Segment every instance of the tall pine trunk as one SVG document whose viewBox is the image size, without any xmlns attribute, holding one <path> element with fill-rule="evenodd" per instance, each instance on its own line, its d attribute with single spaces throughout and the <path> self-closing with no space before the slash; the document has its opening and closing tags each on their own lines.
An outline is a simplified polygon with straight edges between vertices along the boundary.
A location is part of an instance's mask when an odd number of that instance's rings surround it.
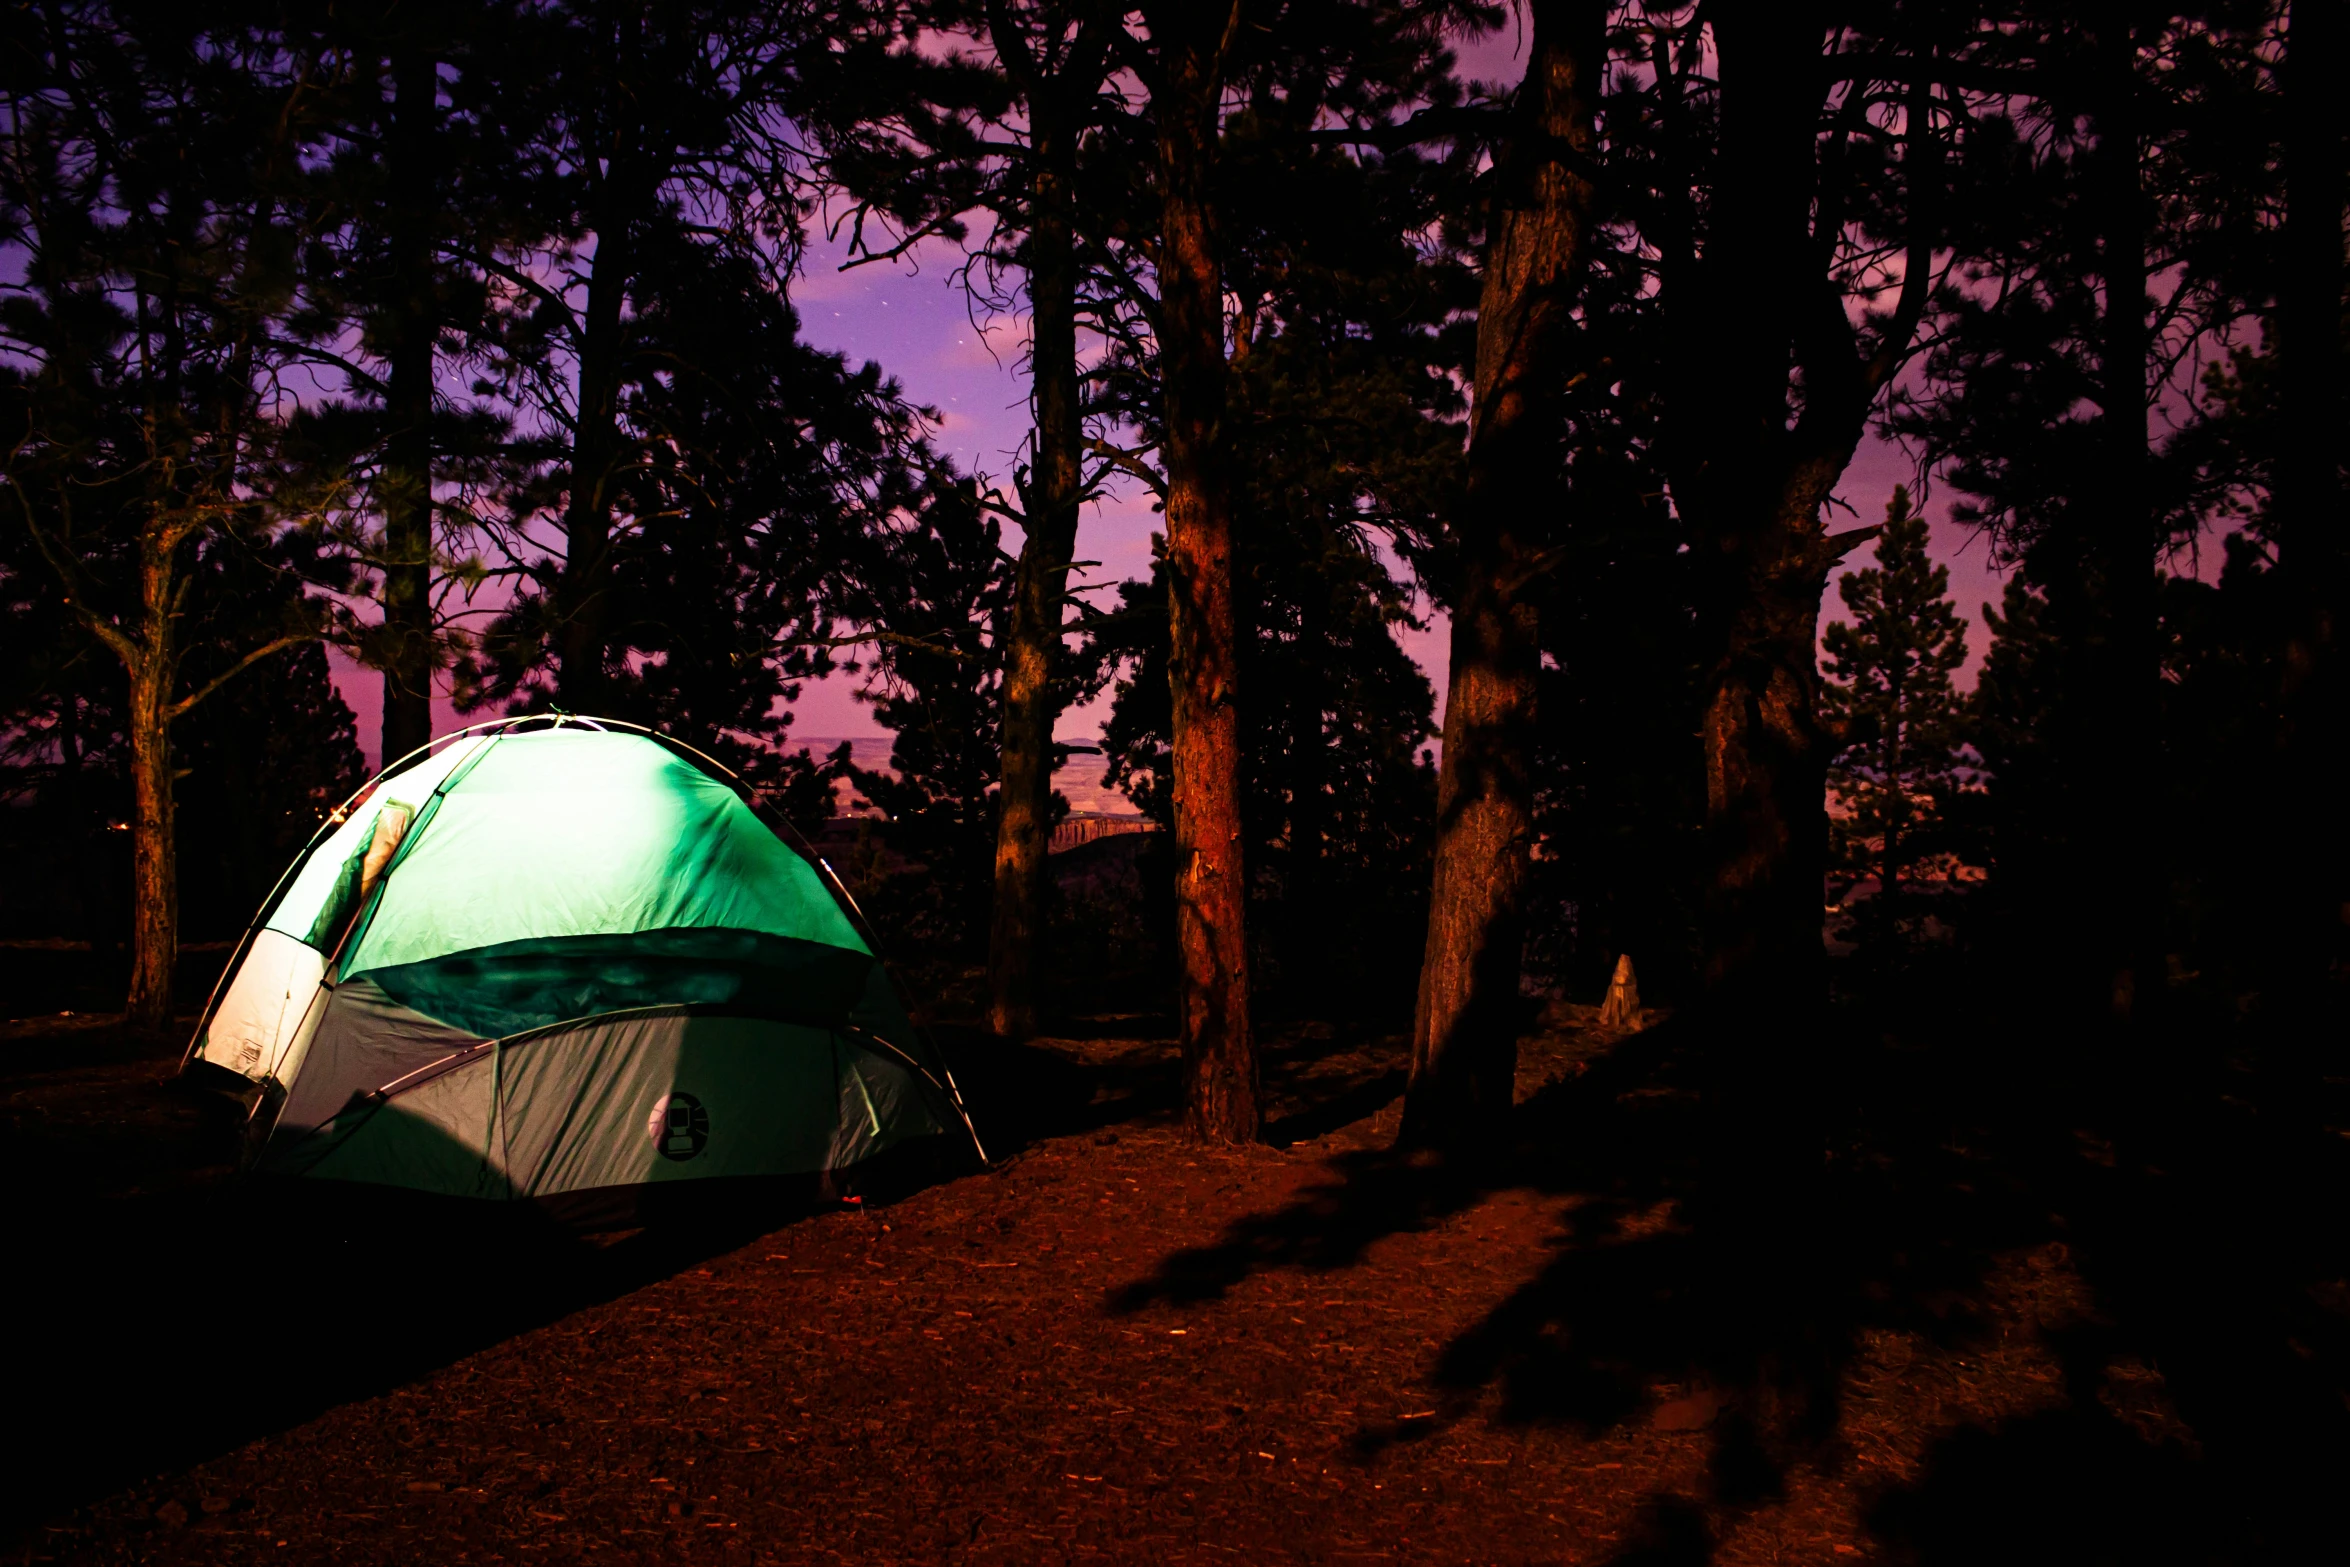
<svg viewBox="0 0 2350 1567">
<path fill-rule="evenodd" d="M 1046 920 L 1053 728 L 1061 703 L 1053 682 L 1063 633 L 1064 597 L 1078 529 L 1083 435 L 1076 342 L 1077 268 L 1073 229 L 1074 140 L 1053 107 L 1032 94 L 1035 208 L 1028 242 L 1032 380 L 1035 411 L 1035 469 L 1004 654 L 1000 805 L 989 951 L 990 1025 L 998 1034 L 1024 1039 L 1038 1030 L 1037 969 Z"/>
<path fill-rule="evenodd" d="M 174 688 L 179 664 L 175 612 L 181 584 L 177 557 L 188 530 L 175 522 L 152 526 L 140 541 L 138 634 L 117 646 L 128 674 L 129 700 L 126 722 L 133 798 L 131 827 L 133 915 L 130 970 L 126 1011 L 131 1024 L 158 1030 L 169 1025 L 178 938 L 175 784 L 171 739 Z"/>
<path fill-rule="evenodd" d="M 1532 839 L 1536 697 L 1541 655 L 1533 583 L 1540 538 L 1562 481 L 1558 403 L 1566 382 L 1573 288 L 1584 256 L 1591 187 L 1557 155 L 1563 146 L 1589 153 L 1604 53 L 1604 6 L 1585 0 L 1537 2 L 1528 74 L 1520 90 L 1519 129 L 1501 155 L 1479 308 L 1467 501 L 1455 530 L 1462 572 L 1453 612 L 1430 914 L 1414 1024 L 1411 1069 L 1401 1133 L 1409 1143 L 1464 1143 L 1486 1134 L 1511 1105 L 1520 1026 L 1525 893 Z"/>
<path fill-rule="evenodd" d="M 1705 778 L 1700 974 L 1708 1000 L 1752 1016 L 1797 1019 L 1818 1001 L 1824 981 L 1825 786 L 1834 741 L 1820 719 L 1816 637 L 1829 560 L 1820 510 L 1858 439 L 1865 402 L 1825 451 L 1797 440 L 1787 426 L 1791 328 L 1785 315 L 1822 288 L 1809 217 L 1816 176 L 1817 59 L 1824 28 L 1815 6 L 1781 18 L 1726 11 L 1716 23 L 1723 81 L 1720 166 L 1703 259 L 1697 266 L 1703 307 L 1684 327 L 1679 396 L 1696 401 L 1679 422 L 1676 503 L 1690 523 L 1709 672 L 1699 728 Z M 1826 425 L 1830 387 L 1807 380 L 1805 424 Z"/>
<path fill-rule="evenodd" d="M 431 53 L 411 46 L 394 56 L 394 103 L 389 205 L 394 293 L 386 407 L 385 558 L 382 760 L 387 765 L 430 740 L 434 641 L 431 577 L 433 518 L 431 430 L 436 325 L 432 271 L 433 120 L 439 83 Z"/>
<path fill-rule="evenodd" d="M 2338 644 L 2350 563 L 2342 491 L 2345 148 L 2340 67 L 2344 62 L 2345 20 L 2341 6 L 2301 1 L 2291 12 L 2284 74 L 2286 213 L 2278 304 L 2282 420 L 2271 487 L 2272 528 L 2289 619 L 2280 690 L 2285 807 L 2288 827 L 2310 852 L 2284 873 L 2291 878 L 2275 908 L 2285 983 L 2300 986 L 2323 973 L 2350 897 L 2350 845 L 2335 798 L 2345 719 Z"/>
<path fill-rule="evenodd" d="M 621 4 L 611 37 L 610 129 L 601 148 L 603 166 L 590 215 L 596 244 L 579 346 L 577 405 L 564 524 L 565 560 L 556 595 L 557 700 L 572 713 L 592 711 L 603 703 L 611 629 L 611 521 L 621 453 L 619 410 L 626 369 L 623 309 L 635 275 L 635 223 L 657 198 L 657 185 L 639 165 L 647 106 L 635 96 L 646 88 L 639 75 L 645 44 L 645 10 L 641 4 Z"/>
<path fill-rule="evenodd" d="M 279 636 L 249 651 L 188 696 L 174 698 L 183 656 L 177 629 L 192 582 L 182 569 L 181 553 L 198 527 L 199 509 L 158 497 L 137 540 L 137 602 L 112 615 L 93 602 L 80 569 L 60 541 L 33 525 L 35 544 L 59 573 L 69 605 L 85 630 L 119 659 L 127 676 L 128 702 L 125 717 L 132 788 L 132 952 L 125 1013 L 134 1025 L 158 1029 L 169 1025 L 178 942 L 175 785 L 171 731 L 173 722 L 244 671 L 309 637 L 299 632 Z"/>
<path fill-rule="evenodd" d="M 1170 587 L 1169 675 L 1172 701 L 1173 842 L 1179 959 L 1178 1014 L 1189 1125 L 1198 1138 L 1215 1143 L 1250 1143 L 1261 1130 L 1259 1075 L 1249 1013 L 1237 702 L 1237 643 L 1232 546 L 1233 502 L 1225 422 L 1228 394 L 1220 256 L 1210 187 L 1218 135 L 1223 16 L 1171 6 L 1151 11 L 1150 30 L 1159 54 L 1160 78 L 1153 88 L 1161 201 L 1158 343 L 1165 415 L 1165 561 Z"/>
<path fill-rule="evenodd" d="M 1819 714 L 1818 625 L 1822 595 L 1835 561 L 1877 529 L 1828 538 L 1822 512 L 1858 444 L 1876 395 L 1901 363 L 1929 295 L 1931 226 L 1924 217 L 1940 181 L 1926 88 L 1914 88 L 1905 138 L 1912 231 L 1901 298 L 1877 343 L 1865 351 L 1844 309 L 1820 310 L 1822 244 L 1812 227 L 1823 175 L 1818 143 L 1825 12 L 1816 5 L 1768 11 L 1726 7 L 1714 21 L 1721 85 L 1720 152 L 1701 252 L 1676 261 L 1665 292 L 1690 298 L 1676 314 L 1675 406 L 1668 410 L 1671 486 L 1690 533 L 1705 681 L 1699 731 L 1705 777 L 1700 970 L 1706 1001 L 1719 1014 L 1796 1030 L 1825 997 L 1824 883 L 1828 865 L 1826 774 L 1837 743 Z M 1790 393 L 1800 387 L 1801 414 L 1789 426 Z"/>
<path fill-rule="evenodd" d="M 2162 895 L 2149 792 L 2161 775 L 2155 696 L 2160 679 L 2154 563 L 2157 544 L 2150 491 L 2146 378 L 2151 342 L 2147 316 L 2149 207 L 2141 186 L 2135 35 L 2126 5 L 2109 6 L 2096 40 L 2098 92 L 2092 199 L 2098 214 L 2103 293 L 2097 398 L 2101 411 L 2100 513 L 2092 516 L 2084 554 L 2094 622 L 2086 638 L 2081 731 L 2084 789 L 2073 799 L 2086 842 L 2082 889 L 2091 911 L 2090 939 L 2098 943 L 2093 975 L 2113 1016 L 2124 1021 L 2161 981 Z"/>
<path fill-rule="evenodd" d="M 578 371 L 578 401 L 564 523 L 565 559 L 557 591 L 558 701 L 572 712 L 591 712 L 602 703 L 610 628 L 611 518 L 619 447 L 618 409 L 622 380 L 622 308 L 629 282 L 628 216 L 608 199 L 597 230 L 597 248 L 584 321 Z"/>
<path fill-rule="evenodd" d="M 1827 864 L 1824 796 L 1833 740 L 1819 719 L 1816 647 L 1821 586 L 1819 509 L 1827 484 L 1796 483 L 1760 512 L 1761 526 L 1727 541 L 1739 591 L 1725 610 L 1701 733 L 1706 781 L 1707 880 L 1703 888 L 1704 983 L 1715 1001 L 1754 1004 L 1779 1017 L 1795 1018 L 1817 1003 L 1824 980 L 1823 890 Z"/>
</svg>

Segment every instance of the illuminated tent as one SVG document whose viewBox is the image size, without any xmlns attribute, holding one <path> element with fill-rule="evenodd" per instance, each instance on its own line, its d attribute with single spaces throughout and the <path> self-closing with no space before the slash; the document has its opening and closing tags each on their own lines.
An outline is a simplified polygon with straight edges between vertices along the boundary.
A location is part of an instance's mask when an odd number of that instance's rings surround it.
<svg viewBox="0 0 2350 1567">
<path fill-rule="evenodd" d="M 819 1187 L 888 1155 L 974 1140 L 945 1066 L 909 1024 L 883 968 L 816 867 L 776 836 L 718 769 L 668 741 L 601 721 L 536 719 L 456 737 L 385 772 L 335 815 L 281 880 L 218 987 L 189 1052 L 191 1071 L 232 1073 L 259 1087 L 249 1148 L 260 1172 L 494 1200 L 536 1200 L 577 1215 L 633 1213 L 651 1192 L 692 1182 L 797 1176 Z"/>
</svg>

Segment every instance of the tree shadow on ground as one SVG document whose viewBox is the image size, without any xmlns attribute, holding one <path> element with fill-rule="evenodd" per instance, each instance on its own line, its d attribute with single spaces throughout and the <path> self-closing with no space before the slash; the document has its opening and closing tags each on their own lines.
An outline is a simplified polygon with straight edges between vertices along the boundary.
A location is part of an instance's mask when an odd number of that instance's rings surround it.
<svg viewBox="0 0 2350 1567">
<path fill-rule="evenodd" d="M 974 1026 L 937 1023 L 930 1030 L 955 1077 L 972 1120 L 991 1157 L 1002 1160 L 1046 1139 L 1087 1134 L 1137 1122 L 1170 1122 L 1181 1117 L 1181 1072 L 1171 1019 L 1155 1014 L 1123 1013 L 1061 1020 L 1050 1039 L 1014 1042 Z M 1264 1138 L 1275 1146 L 1310 1141 L 1374 1115 L 1401 1095 L 1403 1038 L 1366 1023 L 1331 1026 L 1307 1021 L 1274 1031 L 1264 1040 L 1261 1063 L 1267 1110 Z"/>
<path fill-rule="evenodd" d="M 499 1342 L 718 1257 L 834 1202 L 764 1193 L 629 1231 L 583 1234 L 526 1208 L 239 1178 L 232 1171 L 243 1107 L 172 1080 L 185 1035 L 139 1036 L 112 1020 L 78 1019 L 16 1030 L 0 1042 L 0 1164 L 13 1200 L 0 1214 L 0 1244 L 16 1265 L 10 1304 L 19 1343 L 40 1346 L 11 1369 L 12 1409 L 37 1413 L 41 1439 L 24 1447 L 0 1490 L 0 1539 L 150 1474 L 180 1469 L 353 1400 L 375 1396 Z M 1100 1021 L 1098 1036 L 1117 1045 L 1086 1059 L 965 1029 L 936 1030 L 988 1152 L 1000 1161 L 1039 1140 L 1179 1113 L 1178 1079 L 1170 1050 L 1132 1015 Z M 937 1164 L 872 1184 L 877 1201 L 970 1168 L 952 1149 Z"/>
<path fill-rule="evenodd" d="M 527 1209 L 235 1177 L 241 1106 L 173 1082 L 180 1036 L 137 1036 L 112 1023 L 78 1020 L 0 1041 L 0 1091 L 7 1095 L 0 1161 L 14 1200 L 0 1216 L 0 1245 L 17 1265 L 10 1307 L 20 1343 L 39 1346 L 11 1370 L 12 1408 L 36 1413 L 42 1438 L 25 1449 L 0 1493 L 0 1538 L 148 1475 L 187 1466 L 350 1401 L 377 1395 L 501 1341 L 723 1255 L 808 1213 L 808 1200 L 765 1196 L 621 1233 L 585 1235 Z M 1041 1140 L 1180 1115 L 1179 1080 L 1171 1040 L 1150 1038 L 1130 1016 L 1102 1020 L 1091 1052 L 1008 1042 L 974 1029 L 936 1031 L 982 1139 L 998 1162 Z M 881 1200 L 967 1165 L 874 1187 Z M 1355 1079 L 1340 1071 L 1326 1077 L 1341 1093 Z M 1323 1060 L 1310 1040 L 1298 1068 Z"/>
<path fill-rule="evenodd" d="M 1053 1043 L 1011 1041 L 976 1027 L 934 1024 L 930 1030 L 958 1083 L 968 1112 L 992 1160 L 1001 1161 L 1050 1138 L 1085 1134 L 1132 1121 L 1173 1116 L 1180 1111 L 1180 1077 L 1170 1040 L 1108 1031 L 1062 1035 Z"/>
<path fill-rule="evenodd" d="M 10 1314 L 20 1343 L 39 1347 L 11 1366 L 11 1408 L 38 1422 L 39 1440 L 21 1445 L 0 1493 L 0 1540 L 148 1475 L 182 1468 L 350 1401 L 378 1395 L 499 1342 L 696 1266 L 808 1215 L 842 1206 L 811 1180 L 714 1195 L 637 1228 L 586 1234 L 527 1205 L 486 1204 L 329 1183 L 239 1178 L 232 1168 L 244 1107 L 173 1079 L 181 1040 L 80 1023 L 0 1039 L 0 1165 L 13 1199 L 0 1214 L 0 1245 L 13 1263 Z M 1080 1113 L 1095 1090 L 1089 1080 L 1017 1051 L 978 1063 L 972 1084 L 983 1107 L 1005 1105 L 1005 1124 L 1029 1136 Z M 941 1147 L 938 1158 L 873 1172 L 863 1186 L 879 1201 L 972 1166 L 961 1147 Z"/>
<path fill-rule="evenodd" d="M 40 1440 L 19 1446 L 0 1503 L 0 1536 L 152 1474 L 181 1468 L 353 1400 L 377 1395 L 488 1346 L 730 1251 L 808 1211 L 807 1204 L 747 1204 L 709 1220 L 587 1238 L 521 1211 L 442 1202 L 329 1201 L 234 1180 L 217 1168 L 208 1180 L 116 1195 L 55 1196 L 9 1215 L 1 1242 L 22 1267 L 11 1295 L 15 1331 L 40 1348 L 11 1369 L 12 1408 L 38 1414 Z"/>
<path fill-rule="evenodd" d="M 1218 1297 L 1259 1272 L 1346 1270 L 1380 1237 L 1430 1227 L 1505 1188 L 1566 1198 L 1547 1261 L 1434 1359 L 1437 1419 L 1359 1433 L 1365 1455 L 1472 1417 L 1600 1432 L 1665 1416 L 1659 1394 L 1701 1399 L 1712 1463 L 1704 1498 L 1655 1497 L 1622 1562 L 1706 1562 L 1740 1518 L 1782 1496 L 1793 1467 L 1847 1472 L 1846 1399 L 1870 1343 L 1909 1334 L 1963 1367 L 1989 1356 L 2015 1324 L 2018 1258 L 2056 1258 L 2086 1302 L 2053 1309 L 2044 1337 L 2065 1371 L 2060 1403 L 2019 1385 L 2002 1396 L 2019 1412 L 1980 1427 L 1954 1415 L 1930 1442 L 1916 1483 L 1873 1490 L 1865 1524 L 1891 1555 L 1929 1564 L 1992 1560 L 2166 1562 L 2288 1559 L 2336 1529 L 2331 1505 L 2350 1456 L 2350 1291 L 2345 1244 L 2344 1096 L 2301 1053 L 2269 1076 L 2213 1064 L 2221 1054 L 2188 1029 L 2166 1060 L 2116 1059 L 2104 1047 L 1952 1015 L 1946 1001 L 1939 1030 L 1889 1039 L 1859 1012 L 1800 1042 L 1675 1021 L 1629 1040 L 1586 1072 L 1533 1095 L 1477 1161 L 1370 1151 L 1340 1157 L 1333 1177 L 1289 1206 L 1238 1221 L 1213 1245 L 1173 1255 L 1115 1299 L 1117 1309 Z M 2160 1418 L 2133 1416 L 2129 1376 L 2152 1379 Z"/>
<path fill-rule="evenodd" d="M 1263 1130 L 1264 1141 L 1278 1147 L 1309 1142 L 1373 1116 L 1401 1097 L 1409 1074 L 1401 1067 L 1390 1067 L 1335 1083 L 1317 1085 L 1323 1091 L 1296 1108 L 1267 1117 Z"/>
</svg>

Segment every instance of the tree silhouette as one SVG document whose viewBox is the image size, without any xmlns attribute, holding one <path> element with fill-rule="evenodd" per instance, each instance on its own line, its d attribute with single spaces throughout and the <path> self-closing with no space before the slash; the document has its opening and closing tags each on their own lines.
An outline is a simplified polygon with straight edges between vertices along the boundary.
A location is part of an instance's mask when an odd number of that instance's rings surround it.
<svg viewBox="0 0 2350 1567">
<path fill-rule="evenodd" d="M 1544 544 L 1545 496 L 1560 472 L 1561 409 L 1572 368 L 1572 314 L 1592 235 L 1594 119 L 1606 69 L 1605 7 L 1582 0 L 1534 5 L 1528 71 L 1495 156 L 1494 193 L 1485 236 L 1466 493 L 1447 533 L 1457 564 L 1430 913 L 1413 1034 L 1413 1061 L 1402 1132 L 1406 1140 L 1465 1144 L 1482 1137 L 1513 1102 L 1527 893 L 1533 843 L 1540 639 L 1536 590 Z"/>
<path fill-rule="evenodd" d="M 2070 895 L 2001 905 L 2013 918 L 2045 921 L 2034 945 L 2054 958 L 2045 977 L 2078 1007 L 2126 1022 L 2139 996 L 2159 996 L 2174 909 L 2160 826 L 2168 811 L 2162 749 L 2162 567 L 2194 548 L 2204 526 L 2235 503 L 2227 480 L 2202 468 L 2195 365 L 2248 321 L 2269 284 L 2259 260 L 2273 228 L 2274 152 L 2264 100 L 2269 8 L 2217 6 L 2190 15 L 2118 3 L 2095 8 L 2027 7 L 1974 60 L 1995 75 L 1972 92 L 1972 129 L 1953 173 L 1948 240 L 1964 266 L 1934 300 L 1933 342 L 1915 393 L 1897 398 L 1887 421 L 1958 490 L 1953 519 L 1986 526 L 1999 559 L 2022 567 L 2045 625 L 2033 796 L 2043 813 L 2030 830 L 1999 806 L 2005 875 L 2046 854 L 2045 886 Z"/>
<path fill-rule="evenodd" d="M 1900 938 L 1903 882 L 1920 861 L 1946 848 L 1952 802 L 1959 789 L 1965 706 L 1952 679 L 1967 657 L 1965 626 L 1948 596 L 1948 568 L 1928 562 L 1928 522 L 1912 509 L 1907 488 L 1896 487 L 1876 542 L 1876 565 L 1842 575 L 1838 592 L 1852 620 L 1831 622 L 1822 637 L 1829 683 L 1823 686 L 1823 715 L 1846 741 L 1829 768 L 1828 784 L 1841 808 L 1831 819 L 1831 861 L 1846 876 L 1870 876 L 1877 882 L 1871 910 L 1875 931 L 1889 944 Z"/>
<path fill-rule="evenodd" d="M 279 524 L 319 496 L 285 466 L 275 378 L 291 359 L 280 318 L 297 302 L 305 213 L 297 197 L 302 163 L 324 130 L 311 112 L 327 62 L 198 18 L 92 9 L 50 12 L 28 32 L 4 110 L 12 131 L 0 162 L 0 225 L 23 257 L 3 317 L 10 364 L 0 384 L 11 524 L 25 529 L 78 631 L 119 661 L 124 673 L 133 897 L 129 1015 L 144 1027 L 168 1022 L 179 933 L 174 724 L 248 670 L 320 634 L 319 604 L 298 592 L 232 597 L 214 607 L 200 598 L 203 577 L 264 563 L 284 568 Z M 208 625 L 193 612 L 201 605 L 221 611 Z"/>
<path fill-rule="evenodd" d="M 816 125 L 828 180 L 846 192 L 852 264 L 897 258 L 928 237 L 970 238 L 965 214 L 983 208 L 993 221 L 960 275 L 976 296 L 1010 307 L 1006 276 L 1017 275 L 1027 306 L 1032 436 L 998 505 L 1022 528 L 1009 615 L 1001 629 L 1002 708 L 995 869 L 988 952 L 990 1026 L 1008 1037 L 1027 1037 L 1038 1028 L 1038 968 L 1044 936 L 1056 721 L 1069 695 L 1064 645 L 1080 510 L 1100 479 L 1085 472 L 1086 400 L 1079 360 L 1079 326 L 1098 308 L 1100 215 L 1081 213 L 1081 163 L 1126 106 L 1112 78 L 1120 14 L 1091 0 L 933 0 L 904 7 L 903 35 L 924 29 L 977 46 L 946 55 L 898 46 L 865 59 Z"/>
<path fill-rule="evenodd" d="M 1927 10 L 1814 5 L 1762 10 L 1643 6 L 1657 30 L 1634 95 L 1609 115 L 1625 124 L 1627 178 L 1636 178 L 1643 236 L 1658 247 L 1657 284 L 1669 344 L 1659 448 L 1675 509 L 1688 529 L 1705 689 L 1700 725 L 1706 795 L 1701 878 L 1702 975 L 1710 995 L 1798 1018 L 1823 1001 L 1820 894 L 1825 870 L 1824 773 L 1834 746 L 1819 721 L 1816 640 L 1821 595 L 1837 559 L 1858 539 L 1828 537 L 1824 512 L 1881 396 L 1908 360 L 1935 275 L 1944 150 L 1958 123 L 1932 79 L 1941 17 Z M 1869 308 L 1854 300 L 1868 278 Z"/>
</svg>

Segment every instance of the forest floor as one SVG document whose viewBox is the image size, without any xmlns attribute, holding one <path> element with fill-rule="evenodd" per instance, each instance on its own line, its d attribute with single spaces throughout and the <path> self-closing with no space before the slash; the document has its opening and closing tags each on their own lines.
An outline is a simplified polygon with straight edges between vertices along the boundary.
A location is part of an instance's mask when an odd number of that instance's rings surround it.
<svg viewBox="0 0 2350 1567">
<path fill-rule="evenodd" d="M 183 1562 L 812 1561 L 2127 1562 L 2298 1560 L 2306 1540 L 2342 1540 L 2341 1479 L 2350 1450 L 2345 1084 L 2236 1055 L 2170 1074 L 2164 1098 L 2115 1105 L 2104 1063 L 1954 1028 L 1942 1044 L 1872 1034 L 1722 1065 L 1667 1023 L 1621 1039 L 1558 1007 L 1525 1047 L 1518 1114 L 1474 1164 L 1389 1153 L 1403 1072 L 1400 1039 L 1317 1024 L 1279 1029 L 1268 1056 L 1269 1146 L 1206 1152 L 1182 1135 L 1164 1019 L 1102 1016 L 1024 1049 L 948 1036 L 997 1165 L 878 1205 L 712 1230 L 596 1237 L 474 1232 L 268 1204 L 226 1176 L 221 1110 L 164 1082 L 177 1051 L 100 1019 L 47 1019 L 0 1029 L 0 1159 L 10 1181 L 11 1445 L 0 1559 Z"/>
</svg>

